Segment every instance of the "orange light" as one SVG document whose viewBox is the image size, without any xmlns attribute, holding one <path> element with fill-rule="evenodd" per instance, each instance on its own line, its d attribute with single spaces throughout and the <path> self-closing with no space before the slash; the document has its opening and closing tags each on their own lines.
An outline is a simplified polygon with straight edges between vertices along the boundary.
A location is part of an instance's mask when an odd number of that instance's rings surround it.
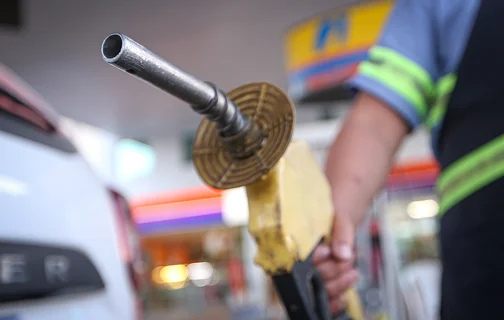
<svg viewBox="0 0 504 320">
<path fill-rule="evenodd" d="M 393 167 L 390 172 L 390 175 L 398 175 L 419 172 L 439 172 L 439 166 L 436 161 L 432 159 L 427 159 L 429 160 L 407 162 L 398 164 Z"/>
<path fill-rule="evenodd" d="M 220 204 L 221 200 L 221 196 L 215 197 L 202 199 L 192 200 L 187 200 L 175 202 L 171 202 L 149 205 L 133 207 L 132 212 L 133 210 L 133 215 L 138 214 L 140 211 L 144 216 L 144 213 L 152 212 L 167 211 L 172 211 L 176 212 L 184 208 L 193 208 L 196 206 L 202 207 L 206 207 L 210 205 Z"/>
<path fill-rule="evenodd" d="M 133 207 L 139 207 L 150 206 L 158 204 L 163 204 L 203 199 L 210 198 L 220 197 L 222 191 L 205 186 L 200 186 L 200 187 L 184 189 L 173 192 L 135 199 L 131 202 Z"/>
<path fill-rule="evenodd" d="M 137 223 L 142 223 L 173 219 L 183 218 L 207 214 L 208 213 L 221 212 L 222 208 L 222 198 L 214 198 L 210 199 L 194 200 L 181 203 L 173 203 L 161 205 L 154 205 L 157 207 L 143 208 L 137 208 L 132 211 L 132 216 Z"/>
</svg>

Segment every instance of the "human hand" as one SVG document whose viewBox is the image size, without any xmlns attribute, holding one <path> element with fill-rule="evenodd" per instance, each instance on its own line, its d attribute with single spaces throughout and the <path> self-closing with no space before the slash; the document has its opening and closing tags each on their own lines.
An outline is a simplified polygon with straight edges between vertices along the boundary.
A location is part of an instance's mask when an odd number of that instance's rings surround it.
<svg viewBox="0 0 504 320">
<path fill-rule="evenodd" d="M 325 283 L 325 287 L 328 295 L 331 311 L 335 315 L 340 313 L 345 310 L 347 302 L 345 298 L 345 292 L 353 286 L 358 280 L 359 275 L 353 264 L 355 259 L 353 249 L 355 232 L 354 227 L 350 220 L 343 216 L 335 215 L 330 244 L 320 244 L 316 249 L 313 258 L 314 265 L 321 275 Z"/>
</svg>

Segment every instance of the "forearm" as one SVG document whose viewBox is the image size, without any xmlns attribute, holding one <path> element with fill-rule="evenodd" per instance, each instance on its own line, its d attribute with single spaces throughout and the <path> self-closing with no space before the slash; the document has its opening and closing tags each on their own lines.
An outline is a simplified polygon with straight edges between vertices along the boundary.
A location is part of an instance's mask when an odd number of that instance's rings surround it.
<svg viewBox="0 0 504 320">
<path fill-rule="evenodd" d="M 394 155 L 406 134 L 408 129 L 403 120 L 380 101 L 368 95 L 358 96 L 350 114 L 347 118 L 341 131 L 329 151 L 326 168 L 326 173 L 332 188 L 334 208 L 337 214 L 346 215 L 357 226 L 371 203 L 373 198 L 382 186 L 391 167 Z"/>
</svg>

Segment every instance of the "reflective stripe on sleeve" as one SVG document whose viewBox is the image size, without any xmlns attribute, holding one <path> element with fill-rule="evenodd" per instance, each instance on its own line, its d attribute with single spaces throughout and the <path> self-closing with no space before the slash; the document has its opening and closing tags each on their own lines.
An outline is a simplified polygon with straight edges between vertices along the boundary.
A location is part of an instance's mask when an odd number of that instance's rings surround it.
<svg viewBox="0 0 504 320">
<path fill-rule="evenodd" d="M 436 88 L 436 99 L 431 110 L 430 111 L 425 122 L 427 128 L 430 130 L 439 125 L 441 122 L 445 114 L 449 99 L 454 88 L 457 80 L 456 74 L 448 74 L 440 79 Z"/>
<path fill-rule="evenodd" d="M 359 67 L 359 72 L 364 75 L 378 81 L 406 99 L 415 109 L 422 121 L 425 119 L 434 93 L 434 84 L 428 72 L 418 64 L 397 52 L 389 48 L 375 46 L 369 52 L 369 59 L 361 63 Z"/>
</svg>

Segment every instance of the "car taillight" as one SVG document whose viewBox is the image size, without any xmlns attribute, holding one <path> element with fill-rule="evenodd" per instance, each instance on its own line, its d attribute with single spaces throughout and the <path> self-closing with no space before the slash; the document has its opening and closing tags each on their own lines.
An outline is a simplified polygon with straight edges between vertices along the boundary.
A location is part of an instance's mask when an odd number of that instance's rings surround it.
<svg viewBox="0 0 504 320">
<path fill-rule="evenodd" d="M 132 286 L 136 293 L 136 299 L 135 303 L 136 315 L 136 320 L 143 320 L 143 307 L 140 295 L 142 287 L 143 269 L 143 262 L 137 234 L 132 220 L 127 201 L 118 193 L 112 190 L 111 192 L 114 203 L 116 215 L 116 219 L 118 226 L 119 248 L 122 259 L 125 263 Z"/>
<path fill-rule="evenodd" d="M 119 247 L 121 257 L 123 261 L 127 262 L 131 262 L 133 258 L 133 250 L 132 245 L 130 242 L 129 235 L 128 224 L 126 220 L 124 204 L 122 200 L 120 195 L 115 192 L 112 192 L 112 196 L 114 201 L 114 207 L 116 215 L 116 222 L 119 227 L 118 229 L 119 243 L 120 249 Z"/>
</svg>

